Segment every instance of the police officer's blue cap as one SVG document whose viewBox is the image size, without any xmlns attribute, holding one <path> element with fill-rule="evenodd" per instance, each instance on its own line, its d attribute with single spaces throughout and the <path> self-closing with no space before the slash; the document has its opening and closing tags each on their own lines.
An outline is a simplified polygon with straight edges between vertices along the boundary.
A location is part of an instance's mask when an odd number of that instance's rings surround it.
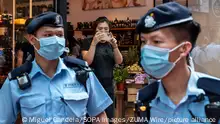
<svg viewBox="0 0 220 124">
<path fill-rule="evenodd" d="M 169 3 L 162 4 L 155 7 L 149 10 L 138 22 L 136 27 L 136 31 L 139 33 L 147 33 L 163 28 L 171 26 L 188 22 L 193 20 L 192 15 L 192 14 L 189 9 L 175 2 L 167 2 Z"/>
<path fill-rule="evenodd" d="M 33 19 L 29 25 L 28 23 L 27 30 L 28 34 L 34 34 L 39 28 L 43 26 L 56 27 L 64 27 L 63 20 L 61 16 L 57 13 L 53 12 L 47 12 L 43 13 L 39 15 L 34 18 Z"/>
</svg>

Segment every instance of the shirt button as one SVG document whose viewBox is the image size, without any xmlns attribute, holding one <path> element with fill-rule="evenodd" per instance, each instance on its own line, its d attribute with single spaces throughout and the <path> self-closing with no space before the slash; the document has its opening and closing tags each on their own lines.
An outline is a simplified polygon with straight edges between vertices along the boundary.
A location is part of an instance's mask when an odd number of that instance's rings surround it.
<svg viewBox="0 0 220 124">
<path fill-rule="evenodd" d="M 178 116 L 180 114 L 178 112 L 174 112 L 174 116 Z"/>
</svg>

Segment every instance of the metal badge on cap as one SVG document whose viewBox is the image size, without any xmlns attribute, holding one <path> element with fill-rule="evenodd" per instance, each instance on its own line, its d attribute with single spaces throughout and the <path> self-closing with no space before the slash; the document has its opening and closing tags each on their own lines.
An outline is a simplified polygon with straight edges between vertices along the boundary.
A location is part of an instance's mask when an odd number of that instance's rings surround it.
<svg viewBox="0 0 220 124">
<path fill-rule="evenodd" d="M 156 22 L 153 17 L 154 14 L 152 12 L 149 17 L 149 14 L 147 17 L 146 15 L 145 22 L 145 26 L 146 28 L 150 28 L 154 26 L 156 23 Z"/>
<path fill-rule="evenodd" d="M 55 24 L 60 24 L 60 15 L 57 15 L 56 17 Z"/>
</svg>

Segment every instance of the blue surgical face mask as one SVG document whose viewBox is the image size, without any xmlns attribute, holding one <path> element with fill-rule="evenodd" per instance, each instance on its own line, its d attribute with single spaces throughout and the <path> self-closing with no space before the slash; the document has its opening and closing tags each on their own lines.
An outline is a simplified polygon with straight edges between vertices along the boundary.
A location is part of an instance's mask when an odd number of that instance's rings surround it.
<svg viewBox="0 0 220 124">
<path fill-rule="evenodd" d="M 38 54 L 48 60 L 54 60 L 60 57 L 63 53 L 63 52 L 67 52 L 69 51 L 68 48 L 65 47 L 65 38 L 56 36 L 50 36 L 52 37 L 47 37 L 38 39 L 36 38 L 39 42 L 40 43 L 40 47 L 39 51 L 34 45 L 35 50 L 39 53 Z"/>
<path fill-rule="evenodd" d="M 141 49 L 141 64 L 144 69 L 146 73 L 157 79 L 160 79 L 164 77 L 174 68 L 176 64 L 181 58 L 180 56 L 174 63 L 173 61 L 173 63 L 169 61 L 170 52 L 174 51 L 180 47 L 185 44 L 185 41 L 174 48 L 170 50 L 171 49 L 162 48 L 146 45 Z"/>
</svg>

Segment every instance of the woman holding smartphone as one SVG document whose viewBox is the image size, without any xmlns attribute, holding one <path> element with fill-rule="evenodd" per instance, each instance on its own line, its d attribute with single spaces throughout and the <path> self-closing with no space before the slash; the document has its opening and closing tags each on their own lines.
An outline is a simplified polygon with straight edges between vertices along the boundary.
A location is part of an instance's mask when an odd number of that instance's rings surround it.
<svg viewBox="0 0 220 124">
<path fill-rule="evenodd" d="M 123 60 L 122 56 L 118 48 L 117 41 L 113 36 L 111 32 L 110 31 L 111 25 L 109 20 L 105 17 L 100 17 L 96 19 L 96 20 L 93 27 L 95 35 L 91 38 L 84 39 L 82 43 L 82 54 L 83 58 L 94 70 L 94 72 L 104 88 L 109 95 L 112 99 L 114 102 L 114 94 L 113 75 L 113 69 L 115 64 L 121 64 Z M 114 104 L 107 108 L 106 111 L 107 115 L 110 119 L 114 117 Z"/>
</svg>

